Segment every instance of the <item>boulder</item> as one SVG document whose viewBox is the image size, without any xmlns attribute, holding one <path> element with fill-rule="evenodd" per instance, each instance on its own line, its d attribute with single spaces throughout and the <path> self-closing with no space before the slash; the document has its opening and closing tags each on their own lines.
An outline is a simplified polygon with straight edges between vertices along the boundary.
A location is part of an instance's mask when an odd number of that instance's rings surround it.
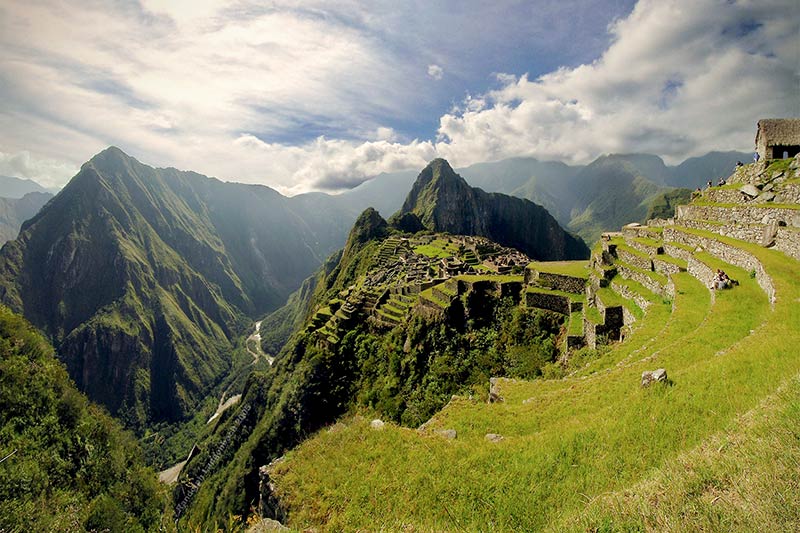
<svg viewBox="0 0 800 533">
<path fill-rule="evenodd" d="M 499 378 L 490 378 L 490 385 L 488 403 L 497 403 L 505 401 L 500 394 L 499 385 Z"/>
<path fill-rule="evenodd" d="M 772 191 L 772 190 L 774 187 L 774 183 L 768 183 L 768 184 L 764 186 L 762 190 L 765 192 L 767 192 Z"/>
<path fill-rule="evenodd" d="M 646 387 L 650 386 L 653 382 L 667 382 L 667 374 L 666 370 L 662 368 L 652 371 L 643 371 L 641 379 L 641 386 Z"/>
<path fill-rule="evenodd" d="M 739 191 L 748 196 L 752 198 L 757 197 L 760 193 L 757 187 L 751 184 L 747 184 L 741 187 L 740 187 Z"/>
<path fill-rule="evenodd" d="M 770 202 L 774 200 L 776 195 L 774 193 L 770 192 L 764 192 L 766 193 L 762 193 L 759 197 L 759 200 L 765 202 Z"/>
<path fill-rule="evenodd" d="M 384 428 L 385 424 L 382 420 L 378 419 L 375 419 L 371 421 L 370 426 L 372 429 L 381 430 Z"/>
<path fill-rule="evenodd" d="M 445 438 L 449 440 L 452 440 L 457 438 L 457 434 L 456 430 L 452 429 L 442 429 L 444 430 L 440 430 L 436 431 L 436 434 Z"/>
<path fill-rule="evenodd" d="M 764 247 L 769 247 L 774 246 L 778 230 L 779 225 L 779 221 L 772 221 L 764 227 L 760 244 Z"/>
<path fill-rule="evenodd" d="M 491 442 L 499 442 L 503 440 L 504 439 L 502 435 L 491 433 L 485 435 L 485 440 Z"/>
<path fill-rule="evenodd" d="M 800 228 L 800 215 L 796 215 L 791 219 L 789 224 L 794 227 Z"/>
<path fill-rule="evenodd" d="M 773 173 L 771 178 L 774 179 L 782 177 L 784 174 L 784 172 L 782 171 L 777 171 Z"/>
</svg>

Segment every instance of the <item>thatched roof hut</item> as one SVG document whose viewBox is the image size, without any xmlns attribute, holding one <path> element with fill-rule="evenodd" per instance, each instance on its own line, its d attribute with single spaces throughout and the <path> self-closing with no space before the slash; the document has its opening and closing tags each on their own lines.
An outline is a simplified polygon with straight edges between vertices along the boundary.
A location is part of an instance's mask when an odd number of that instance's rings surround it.
<svg viewBox="0 0 800 533">
<path fill-rule="evenodd" d="M 787 157 L 792 157 L 800 152 L 800 118 L 789 118 L 787 119 L 763 119 L 758 121 L 758 128 L 755 141 L 756 143 L 756 149 L 762 159 L 777 159 Z"/>
</svg>

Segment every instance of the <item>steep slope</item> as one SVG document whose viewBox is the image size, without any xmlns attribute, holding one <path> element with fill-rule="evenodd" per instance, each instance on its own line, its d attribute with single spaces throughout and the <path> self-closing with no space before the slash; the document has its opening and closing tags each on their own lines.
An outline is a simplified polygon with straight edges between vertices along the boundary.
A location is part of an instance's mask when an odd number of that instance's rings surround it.
<svg viewBox="0 0 800 533">
<path fill-rule="evenodd" d="M 340 242 L 322 212 L 302 217 L 294 202 L 265 187 L 227 184 L 190 172 L 147 167 L 113 147 L 95 156 L 37 216 L 25 223 L 18 239 L 10 242 L 0 251 L 0 300 L 21 312 L 55 341 L 71 375 L 83 391 L 135 427 L 151 421 L 181 419 L 225 375 L 230 366 L 231 343 L 246 326 L 246 316 L 256 317 L 280 305 Z"/>
<path fill-rule="evenodd" d="M 52 194 L 44 192 L 30 192 L 19 198 L 4 198 L 0 197 L 0 246 L 6 242 L 15 238 L 18 234 L 23 222 L 36 214 L 53 196 Z"/>
<path fill-rule="evenodd" d="M 581 240 L 565 232 L 544 208 L 529 201 L 497 193 L 487 193 L 480 189 L 470 187 L 463 178 L 456 174 L 444 159 L 435 159 L 419 175 L 401 209 L 400 214 L 414 213 L 427 228 L 439 232 L 483 236 L 503 245 L 516 248 L 534 258 L 551 260 L 584 258 L 588 256 L 588 250 Z"/>
<path fill-rule="evenodd" d="M 69 379 L 62 365 L 55 359 L 52 348 L 24 319 L 0 305 L 0 455 L 0 501 L 0 531 L 170 531 L 170 520 L 161 520 L 167 504 L 166 495 L 158 483 L 154 472 L 144 466 L 139 448 L 132 436 L 122 431 L 119 425 L 97 406 L 90 404 Z"/>
<path fill-rule="evenodd" d="M 269 482 L 268 499 L 292 528 L 326 531 L 371 529 L 560 531 L 795 531 L 800 517 L 797 493 L 798 378 L 800 367 L 796 346 L 800 338 L 800 259 L 798 187 L 799 159 L 741 169 L 728 186 L 708 189 L 691 205 L 678 208 L 675 220 L 663 226 L 631 226 L 598 244 L 587 291 L 606 318 L 619 301 L 626 330 L 623 342 L 573 352 L 547 381 L 497 380 L 491 388 L 504 401 L 489 403 L 456 397 L 418 432 L 387 424 L 377 430 L 361 417 L 341 419 L 333 431 L 322 431 L 263 471 Z M 710 289 L 716 268 L 723 270 L 739 283 L 726 289 Z M 669 375 L 666 381 L 643 385 L 643 373 L 664 367 Z M 756 199 L 737 190 L 743 183 L 766 191 Z M 774 242 L 765 243 L 761 238 L 771 227 Z"/>
<path fill-rule="evenodd" d="M 654 156 L 631 156 L 611 155 L 599 158 L 582 170 L 575 178 L 575 186 L 580 192 L 572 209 L 572 215 L 568 228 L 584 237 L 589 242 L 595 242 L 602 232 L 617 228 L 630 222 L 643 221 L 648 211 L 649 205 L 664 188 L 646 177 L 649 174 L 662 177 L 667 172 L 662 161 Z"/>
<path fill-rule="evenodd" d="M 372 409 L 384 417 L 415 428 L 457 393 L 471 393 L 496 372 L 518 376 L 534 376 L 556 356 L 555 339 L 563 319 L 521 306 L 523 274 L 500 274 L 486 266 L 494 260 L 516 258 L 528 263 L 518 252 L 472 236 L 427 235 L 401 236 L 374 210 L 369 208 L 359 217 L 338 260 L 327 263 L 316 276 L 316 292 L 308 305 L 313 312 L 279 355 L 270 373 L 253 373 L 237 407 L 222 418 L 214 433 L 200 444 L 201 453 L 187 464 L 175 490 L 176 506 L 188 526 L 201 523 L 212 527 L 229 513 L 248 515 L 257 503 L 260 467 L 349 409 Z M 416 275 L 421 264 L 440 265 L 440 258 L 433 250 L 440 243 L 462 259 L 475 258 L 475 249 L 486 251 L 487 259 L 479 272 L 425 280 Z M 199 475 L 205 480 L 197 491 Z M 213 460 L 214 470 L 205 468 Z"/>
</svg>

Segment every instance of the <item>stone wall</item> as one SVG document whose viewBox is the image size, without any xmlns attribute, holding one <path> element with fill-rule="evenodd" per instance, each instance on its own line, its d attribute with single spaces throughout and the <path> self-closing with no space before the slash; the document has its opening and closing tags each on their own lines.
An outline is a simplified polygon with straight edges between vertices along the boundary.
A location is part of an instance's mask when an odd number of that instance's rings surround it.
<svg viewBox="0 0 800 533">
<path fill-rule="evenodd" d="M 689 258 L 692 257 L 692 253 L 689 251 L 670 243 L 666 242 L 664 244 L 665 253 L 671 256 L 688 261 Z"/>
<path fill-rule="evenodd" d="M 800 261 L 800 230 L 796 228 L 784 227 L 779 227 L 775 239 L 775 244 L 774 248 L 781 251 L 794 258 Z"/>
<path fill-rule="evenodd" d="M 526 292 L 526 306 L 530 308 L 537 308 L 552 311 L 566 315 L 570 314 L 570 300 L 568 297 L 536 292 Z"/>
<path fill-rule="evenodd" d="M 679 273 L 682 269 L 676 264 L 658 259 L 658 257 L 653 257 L 653 263 L 654 271 L 665 275 L 669 275 Z"/>
<path fill-rule="evenodd" d="M 688 273 L 700 281 L 705 287 L 711 289 L 715 275 L 715 271 L 702 262 L 692 257 L 688 260 Z M 713 291 L 712 293 L 712 299 L 713 297 Z"/>
<path fill-rule="evenodd" d="M 546 286 L 556 290 L 577 294 L 583 294 L 586 283 L 585 279 L 558 274 L 542 272 L 538 272 L 537 280 L 542 286 Z"/>
<path fill-rule="evenodd" d="M 668 287 L 663 286 L 659 283 L 648 276 L 641 273 L 622 266 L 617 267 L 621 276 L 625 278 L 638 282 L 654 293 L 663 297 L 672 297 L 675 292 L 669 292 Z"/>
<path fill-rule="evenodd" d="M 690 205 L 683 205 L 676 208 L 676 219 L 682 221 L 687 220 L 706 220 L 710 221 L 766 224 L 773 221 L 783 221 L 788 223 L 798 215 L 798 210 L 782 208 L 747 206 L 725 207 Z"/>
<path fill-rule="evenodd" d="M 761 224 L 746 224 L 732 223 L 723 225 L 713 224 L 707 222 L 694 220 L 685 220 L 681 222 L 685 227 L 709 231 L 721 235 L 761 245 L 764 245 L 763 238 L 767 225 Z M 800 229 L 792 226 L 778 226 L 774 238 L 774 247 L 796 259 L 800 260 Z"/>
<path fill-rule="evenodd" d="M 617 249 L 617 256 L 620 260 L 638 268 L 649 271 L 653 270 L 651 258 L 646 258 L 639 255 L 623 249 Z"/>
<path fill-rule="evenodd" d="M 663 253 L 663 248 L 659 246 L 659 247 L 650 246 L 633 240 L 626 240 L 627 245 L 651 257 L 659 254 Z M 652 236 L 648 237 L 649 238 L 653 238 Z"/>
<path fill-rule="evenodd" d="M 683 232 L 673 228 L 666 228 L 664 232 L 664 239 L 689 245 L 702 247 L 709 253 L 726 262 L 749 271 L 755 271 L 757 283 L 764 290 L 773 305 L 775 300 L 775 291 L 773 282 L 759 261 L 751 254 L 739 248 L 711 239 Z"/>
<path fill-rule="evenodd" d="M 612 281 L 611 287 L 619 294 L 626 299 L 634 301 L 642 310 L 646 311 L 651 304 L 651 302 L 642 296 L 623 285 Z"/>
</svg>

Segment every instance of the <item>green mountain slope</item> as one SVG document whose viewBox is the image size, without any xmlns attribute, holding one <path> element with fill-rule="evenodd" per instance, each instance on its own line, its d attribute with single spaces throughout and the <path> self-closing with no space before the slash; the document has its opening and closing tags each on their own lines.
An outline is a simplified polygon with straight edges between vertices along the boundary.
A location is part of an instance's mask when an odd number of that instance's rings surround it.
<svg viewBox="0 0 800 533">
<path fill-rule="evenodd" d="M 437 159 L 430 163 L 419 175 L 400 210 L 400 214 L 411 213 L 417 216 L 424 226 L 434 231 L 456 234 L 484 236 L 500 244 L 518 249 L 532 257 L 546 260 L 587 258 L 588 250 L 581 240 L 565 232 L 545 209 L 529 201 L 497 193 L 487 193 L 480 189 L 470 187 L 463 178 L 457 175 L 445 160 Z"/>
<path fill-rule="evenodd" d="M 544 380 L 500 379 L 491 388 L 504 401 L 488 403 L 470 398 L 455 398 L 418 432 L 387 423 L 378 430 L 358 415 L 341 418 L 334 431 L 322 431 L 263 471 L 270 483 L 265 495 L 291 528 L 331 531 L 360 529 L 560 531 L 795 531 L 800 520 L 797 492 L 798 394 L 800 323 L 800 248 L 797 237 L 799 159 L 744 167 L 723 187 L 711 187 L 692 203 L 677 210 L 674 221 L 663 226 L 627 227 L 595 248 L 586 290 L 588 306 L 582 308 L 584 332 L 593 330 L 616 309 L 624 331 L 621 341 L 570 351 Z M 725 289 L 711 287 L 718 268 L 738 282 Z M 743 182 L 766 191 L 755 200 L 736 191 Z M 660 367 L 666 370 L 665 381 L 645 384 L 644 377 Z M 762 246 L 762 234 L 779 227 L 768 247 Z"/>
<path fill-rule="evenodd" d="M 444 405 L 454 393 L 472 393 L 494 373 L 533 376 L 556 357 L 555 340 L 563 319 L 520 306 L 522 275 L 501 275 L 482 265 L 480 274 L 468 274 L 426 282 L 417 277 L 420 264 L 439 265 L 437 247 L 464 262 L 480 263 L 475 250 L 489 258 L 518 253 L 481 238 L 435 235 L 405 236 L 389 225 L 374 209 L 367 209 L 357 220 L 340 255 L 332 257 L 297 298 L 298 308 L 308 308 L 303 324 L 276 359 L 275 365 L 269 373 L 251 375 L 243 399 L 201 444 L 202 452 L 186 466 L 175 492 L 175 502 L 181 510 L 189 500 L 186 524 L 219 523 L 228 513 L 248 514 L 259 494 L 258 468 L 350 409 L 371 409 L 387 419 L 415 427 Z M 222 450 L 215 472 L 205 473 L 199 492 L 193 488 L 214 450 Z"/>
<path fill-rule="evenodd" d="M 257 317 L 279 306 L 342 240 L 325 210 L 310 210 L 266 187 L 228 184 L 190 172 L 147 167 L 113 147 L 95 156 L 40 213 L 24 225 L 18 239 L 7 244 L 0 253 L 0 299 L 51 336 L 79 388 L 136 428 L 151 421 L 179 421 L 230 369 L 231 342 L 247 327 L 247 317 Z"/>
<path fill-rule="evenodd" d="M 136 441 L 101 409 L 89 403 L 84 395 L 77 391 L 61 364 L 55 359 L 52 347 L 23 319 L 0 305 L 0 455 L 0 529 L 10 531 L 171 531 L 170 521 L 162 517 L 167 501 L 163 488 L 159 486 L 154 472 L 145 467 Z"/>
</svg>

